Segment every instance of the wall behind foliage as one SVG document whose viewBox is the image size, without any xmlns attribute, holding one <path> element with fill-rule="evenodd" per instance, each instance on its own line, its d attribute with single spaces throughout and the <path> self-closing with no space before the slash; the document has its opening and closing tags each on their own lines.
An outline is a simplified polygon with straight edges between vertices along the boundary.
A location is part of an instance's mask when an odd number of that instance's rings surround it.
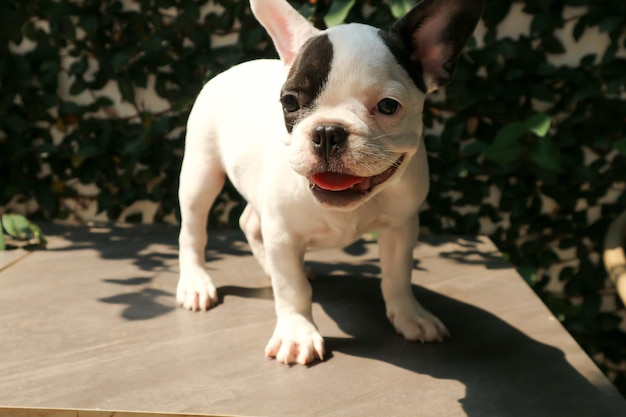
<svg viewBox="0 0 626 417">
<path fill-rule="evenodd" d="M 424 228 L 436 233 L 488 234 L 574 336 L 621 389 L 626 393 L 626 315 L 605 275 L 600 258 L 603 237 L 609 223 L 626 206 L 626 4 L 623 0 L 487 0 L 483 21 L 457 68 L 455 82 L 431 98 L 424 111 L 432 176 L 431 192 L 421 217 Z M 151 222 L 176 222 L 176 192 L 187 114 L 203 83 L 224 69 L 248 59 L 276 56 L 266 34 L 253 19 L 244 0 L 105 0 L 101 1 L 3 0 L 0 4 L 0 201 L 0 211 L 26 212 L 31 218 L 64 219 L 71 221 L 108 220 Z M 387 27 L 413 0 L 293 1 L 319 27 L 347 20 Z M 228 186 L 215 207 L 213 221 L 234 223 L 242 204 L 233 189 Z"/>
</svg>

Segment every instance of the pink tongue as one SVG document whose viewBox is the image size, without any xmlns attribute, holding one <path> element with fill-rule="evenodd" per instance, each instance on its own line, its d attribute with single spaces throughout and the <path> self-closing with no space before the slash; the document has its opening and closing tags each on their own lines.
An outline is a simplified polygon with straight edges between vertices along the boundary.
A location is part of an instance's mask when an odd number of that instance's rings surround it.
<svg viewBox="0 0 626 417">
<path fill-rule="evenodd" d="M 322 189 L 330 191 L 341 191 L 349 189 L 351 187 L 364 181 L 363 177 L 354 176 L 345 174 L 333 173 L 328 172 L 326 173 L 321 173 L 313 175 L 311 179 L 315 185 Z"/>
</svg>

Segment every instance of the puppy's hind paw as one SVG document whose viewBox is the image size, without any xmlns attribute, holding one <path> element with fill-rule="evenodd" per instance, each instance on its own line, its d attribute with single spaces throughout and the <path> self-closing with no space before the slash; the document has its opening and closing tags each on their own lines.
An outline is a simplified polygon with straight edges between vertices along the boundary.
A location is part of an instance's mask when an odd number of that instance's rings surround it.
<svg viewBox="0 0 626 417">
<path fill-rule="evenodd" d="M 295 363 L 305 365 L 309 364 L 317 359 L 323 360 L 325 351 L 324 344 L 324 340 L 313 323 L 304 317 L 296 314 L 285 317 L 280 317 L 273 335 L 265 349 L 265 355 L 278 361 L 285 364 L 291 364 Z"/>
<path fill-rule="evenodd" d="M 177 301 L 179 305 L 186 309 L 194 311 L 205 311 L 215 306 L 218 302 L 218 298 L 217 291 L 208 274 L 202 269 L 197 270 L 181 272 L 177 288 Z"/>
</svg>

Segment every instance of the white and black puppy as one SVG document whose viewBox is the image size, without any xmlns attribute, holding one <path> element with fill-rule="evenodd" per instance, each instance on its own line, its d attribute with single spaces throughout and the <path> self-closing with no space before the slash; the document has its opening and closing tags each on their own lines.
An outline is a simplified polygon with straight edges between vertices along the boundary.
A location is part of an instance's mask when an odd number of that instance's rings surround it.
<svg viewBox="0 0 626 417">
<path fill-rule="evenodd" d="M 307 363 L 324 356 L 324 342 L 312 318 L 312 291 L 303 267 L 305 251 L 346 246 L 367 231 L 377 231 L 382 275 L 382 290 L 388 317 L 397 331 L 410 341 L 438 341 L 448 334 L 446 327 L 416 301 L 411 288 L 412 254 L 419 230 L 418 209 L 427 195 L 429 184 L 426 152 L 422 137 L 423 97 L 449 80 L 460 52 L 477 24 L 482 8 L 482 0 L 423 0 L 388 31 L 361 24 L 347 24 L 321 31 L 314 27 L 284 0 L 250 0 L 253 13 L 270 34 L 281 60 L 259 60 L 241 64 L 213 78 L 201 91 L 189 117 L 179 193 L 182 222 L 180 234 L 180 276 L 176 300 L 188 310 L 206 310 L 218 302 L 215 286 L 204 268 L 207 215 L 227 176 L 248 203 L 239 221 L 254 254 L 272 281 L 278 323 L 264 353 L 284 363 Z"/>
</svg>

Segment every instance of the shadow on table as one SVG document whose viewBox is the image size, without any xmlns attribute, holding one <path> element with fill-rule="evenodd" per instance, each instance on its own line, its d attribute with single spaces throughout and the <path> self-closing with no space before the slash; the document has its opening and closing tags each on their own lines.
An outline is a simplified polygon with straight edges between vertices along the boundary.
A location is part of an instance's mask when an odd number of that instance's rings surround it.
<svg viewBox="0 0 626 417">
<path fill-rule="evenodd" d="M 425 307 L 437 314 L 450 330 L 452 337 L 442 343 L 422 344 L 406 341 L 396 333 L 387 321 L 378 278 L 368 277 L 370 268 L 351 267 L 349 275 L 322 278 L 313 282 L 314 302 L 319 303 L 324 310 L 351 338 L 325 338 L 328 350 L 385 362 L 411 371 L 441 379 L 457 380 L 466 387 L 466 396 L 460 402 L 469 417 L 505 416 L 510 417 L 525 417 L 618 416 L 603 402 L 607 397 L 581 375 L 568 363 L 560 350 L 532 339 L 520 331 L 484 310 L 414 285 L 414 292 Z M 333 265 L 317 265 L 328 272 Z"/>
<path fill-rule="evenodd" d="M 108 225 L 82 226 L 67 226 L 55 224 L 43 224 L 42 228 L 47 236 L 61 236 L 72 245 L 58 248 L 52 247 L 46 251 L 68 251 L 90 249 L 97 251 L 102 259 L 109 260 L 120 260 L 127 259 L 131 260 L 133 265 L 144 271 L 167 270 L 173 265 L 177 266 L 178 233 L 180 228 L 170 225 Z M 207 263 L 226 257 L 251 256 L 245 239 L 239 230 L 217 230 L 210 233 L 206 254 Z M 151 244 L 160 244 L 168 248 L 167 253 L 153 250 L 149 250 Z"/>
<path fill-rule="evenodd" d="M 167 225 L 116 225 L 70 226 L 55 224 L 44 224 L 42 228 L 47 236 L 62 236 L 64 240 L 71 242 L 70 246 L 52 247 L 46 251 L 66 252 L 88 249 L 96 251 L 103 260 L 129 260 L 135 267 L 146 274 L 129 278 L 107 277 L 101 281 L 118 287 L 121 294 L 100 298 L 101 302 L 126 306 L 120 315 L 130 321 L 152 319 L 172 312 L 175 308 L 169 298 L 175 298 L 175 286 L 169 290 L 153 287 L 154 272 L 168 271 L 177 272 L 178 227 Z M 242 233 L 235 230 L 220 230 L 211 234 L 206 253 L 207 263 L 227 257 L 251 256 Z M 154 250 L 149 246 L 153 244 L 163 245 L 168 251 Z"/>
<path fill-rule="evenodd" d="M 112 284 L 127 286 L 132 286 L 137 291 L 129 292 L 124 292 L 120 294 L 108 297 L 100 298 L 99 301 L 109 304 L 116 304 L 125 305 L 126 307 L 121 314 L 123 318 L 131 321 L 152 319 L 171 312 L 176 308 L 170 303 L 164 303 L 160 299 L 174 297 L 174 293 L 156 288 L 146 287 L 153 279 L 149 277 L 136 277 L 127 279 L 106 279 L 103 281 Z"/>
</svg>

